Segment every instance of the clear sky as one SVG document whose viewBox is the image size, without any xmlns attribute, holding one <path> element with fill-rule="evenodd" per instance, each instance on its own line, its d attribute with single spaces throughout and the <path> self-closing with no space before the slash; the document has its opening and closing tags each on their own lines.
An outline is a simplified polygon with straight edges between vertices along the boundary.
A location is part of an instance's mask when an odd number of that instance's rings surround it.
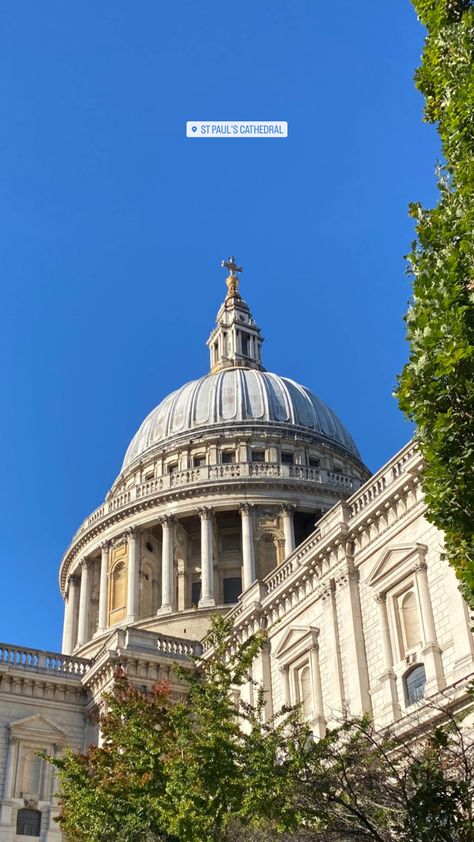
<svg viewBox="0 0 474 842">
<path fill-rule="evenodd" d="M 234 253 L 244 268 L 241 290 L 263 330 L 265 367 L 309 386 L 337 411 L 352 433 L 368 466 L 374 471 L 408 440 L 411 432 L 390 393 L 407 354 L 403 317 L 410 291 L 403 258 L 414 235 L 406 205 L 414 199 L 431 206 L 435 200 L 434 168 L 439 148 L 435 131 L 422 123 L 423 102 L 412 81 L 425 36 L 409 0 L 331 0 L 176 0 L 42 1 L 3 3 L 0 12 L 0 217 L 2 458 L 0 555 L 2 564 L 0 640 L 54 649 L 60 645 L 62 607 L 56 579 L 59 560 L 81 520 L 100 503 L 118 473 L 126 447 L 145 415 L 170 391 L 208 371 L 207 338 L 225 290 L 220 260 Z M 289 139 L 193 140 L 185 138 L 185 120 L 288 120 Z"/>
</svg>

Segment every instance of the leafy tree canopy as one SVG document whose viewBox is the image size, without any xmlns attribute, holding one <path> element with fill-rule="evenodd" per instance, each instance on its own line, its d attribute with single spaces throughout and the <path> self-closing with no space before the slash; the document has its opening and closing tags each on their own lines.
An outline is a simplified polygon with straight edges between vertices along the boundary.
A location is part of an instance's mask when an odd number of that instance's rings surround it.
<svg viewBox="0 0 474 842">
<path fill-rule="evenodd" d="M 411 356 L 400 377 L 397 393 L 400 407 L 417 424 L 417 434 L 425 464 L 422 481 L 430 520 L 445 533 L 447 554 L 462 583 L 465 596 L 474 608 L 474 197 L 474 10 L 472 0 L 412 0 L 427 33 L 422 61 L 415 77 L 418 88 L 425 98 L 425 119 L 437 125 L 445 161 L 439 167 L 439 203 L 430 211 L 414 203 L 409 210 L 416 221 L 417 237 L 409 257 L 413 283 L 413 299 L 406 317 Z"/>
</svg>

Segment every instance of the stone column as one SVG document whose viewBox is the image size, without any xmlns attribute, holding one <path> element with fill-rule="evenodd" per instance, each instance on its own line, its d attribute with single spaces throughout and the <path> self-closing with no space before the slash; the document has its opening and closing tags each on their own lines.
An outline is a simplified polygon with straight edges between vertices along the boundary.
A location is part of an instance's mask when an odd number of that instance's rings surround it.
<svg viewBox="0 0 474 842">
<path fill-rule="evenodd" d="M 15 737 L 11 737 L 9 741 L 6 767 L 5 774 L 5 780 L 3 797 L 5 800 L 14 797 L 14 779 L 16 770 L 18 751 L 18 739 Z"/>
<path fill-rule="evenodd" d="M 92 567 L 90 559 L 84 558 L 81 565 L 82 569 L 80 589 L 79 615 L 78 628 L 78 637 L 77 644 L 82 645 L 89 640 L 89 615 L 91 592 Z"/>
<path fill-rule="evenodd" d="M 282 665 L 280 668 L 281 678 L 282 676 L 283 698 L 283 705 L 287 706 L 291 706 L 291 694 L 290 690 L 289 669 L 289 665 Z"/>
<path fill-rule="evenodd" d="M 442 664 L 441 653 L 437 640 L 427 574 L 427 562 L 421 557 L 414 568 L 420 604 L 422 622 L 424 634 L 424 644 L 422 652 L 426 676 L 426 696 L 446 687 Z"/>
<path fill-rule="evenodd" d="M 289 556 L 294 551 L 295 547 L 294 522 L 293 521 L 294 506 L 285 503 L 282 507 L 283 527 L 285 543 L 285 558 Z"/>
<path fill-rule="evenodd" d="M 135 526 L 127 529 L 128 543 L 128 566 L 127 589 L 127 622 L 132 623 L 138 619 L 139 613 L 139 539 L 138 530 Z"/>
<path fill-rule="evenodd" d="M 162 603 L 158 613 L 171 613 L 173 610 L 173 575 L 174 543 L 173 539 L 175 518 L 172 516 L 162 516 L 160 520 L 162 527 Z"/>
<path fill-rule="evenodd" d="M 387 725 L 401 718 L 401 708 L 398 700 L 396 675 L 393 669 L 393 655 L 387 611 L 386 594 L 382 592 L 375 597 L 378 607 L 380 632 L 383 655 L 384 667 L 383 673 L 380 677 L 380 682 L 383 688 L 384 702 L 380 724 Z"/>
<path fill-rule="evenodd" d="M 203 507 L 198 510 L 201 520 L 201 597 L 198 604 L 198 608 L 205 608 L 215 606 L 214 591 L 214 577 L 212 553 L 212 509 L 208 507 Z"/>
<path fill-rule="evenodd" d="M 268 640 L 262 645 L 261 656 L 261 678 L 264 695 L 264 718 L 266 722 L 270 721 L 273 715 L 272 691 L 271 668 L 271 663 L 270 644 Z"/>
<path fill-rule="evenodd" d="M 99 602 L 98 633 L 105 632 L 108 626 L 107 618 L 108 596 L 108 571 L 109 563 L 110 541 L 104 541 L 101 545 L 101 556 L 100 579 Z"/>
<path fill-rule="evenodd" d="M 247 590 L 256 579 L 255 564 L 255 556 L 253 536 L 252 507 L 250 504 L 241 504 L 240 511 L 242 522 L 242 546 L 243 568 L 243 593 Z"/>
<path fill-rule="evenodd" d="M 310 667 L 314 720 L 315 726 L 314 730 L 321 739 L 325 734 L 326 727 L 323 704 L 321 676 L 320 670 L 319 649 L 318 639 L 319 637 L 319 630 L 313 630 L 313 641 L 310 650 Z"/>
<path fill-rule="evenodd" d="M 65 612 L 62 647 L 62 652 L 67 655 L 71 654 L 74 648 L 77 629 L 77 624 L 79 585 L 79 577 L 75 575 L 69 575 L 67 582 L 67 589 L 65 601 Z"/>
</svg>

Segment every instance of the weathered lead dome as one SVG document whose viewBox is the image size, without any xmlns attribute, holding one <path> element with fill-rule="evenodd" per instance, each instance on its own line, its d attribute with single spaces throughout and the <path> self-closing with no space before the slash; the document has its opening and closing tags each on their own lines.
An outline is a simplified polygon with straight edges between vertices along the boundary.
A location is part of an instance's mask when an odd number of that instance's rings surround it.
<svg viewBox="0 0 474 842">
<path fill-rule="evenodd" d="M 131 442 L 126 453 L 122 470 L 150 449 L 178 436 L 200 432 L 210 427 L 229 427 L 242 429 L 242 426 L 267 426 L 311 432 L 317 438 L 335 443 L 359 459 L 360 455 L 352 437 L 335 413 L 321 400 L 306 388 L 289 379 L 262 370 L 247 368 L 231 368 L 212 373 L 186 384 L 168 396 L 148 415 Z"/>
</svg>

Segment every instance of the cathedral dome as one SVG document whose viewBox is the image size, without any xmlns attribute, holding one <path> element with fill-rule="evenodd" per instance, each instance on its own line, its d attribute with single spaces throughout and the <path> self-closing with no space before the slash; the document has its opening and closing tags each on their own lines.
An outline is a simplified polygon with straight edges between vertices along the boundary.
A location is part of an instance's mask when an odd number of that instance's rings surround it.
<svg viewBox="0 0 474 842">
<path fill-rule="evenodd" d="M 132 440 L 126 453 L 122 470 L 153 448 L 160 446 L 178 437 L 198 434 L 210 428 L 240 430 L 247 428 L 268 428 L 268 432 L 284 430 L 310 434 L 316 439 L 337 445 L 360 460 L 358 450 L 350 434 L 334 412 L 308 389 L 292 380 L 257 368 L 234 367 L 221 370 L 188 383 L 166 397 L 147 417 Z"/>
</svg>

